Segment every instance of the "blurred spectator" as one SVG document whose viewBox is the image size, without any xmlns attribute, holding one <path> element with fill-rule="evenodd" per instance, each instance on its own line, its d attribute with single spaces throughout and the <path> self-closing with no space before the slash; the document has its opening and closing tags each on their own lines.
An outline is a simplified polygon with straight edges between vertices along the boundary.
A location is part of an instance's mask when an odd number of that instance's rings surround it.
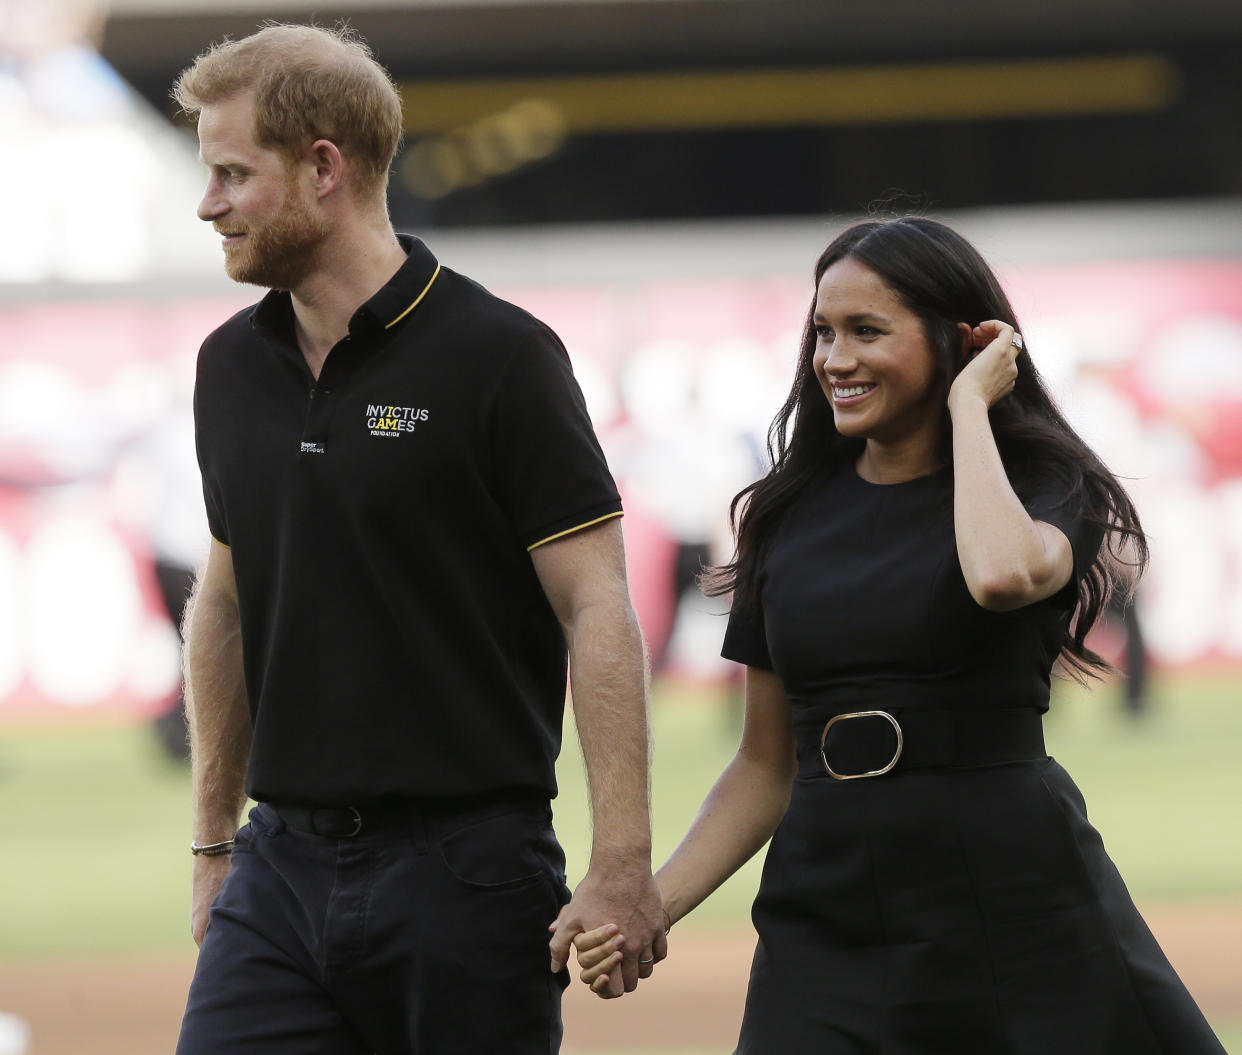
<svg viewBox="0 0 1242 1055">
<path fill-rule="evenodd" d="M 1127 392 L 1125 378 L 1132 365 L 1139 338 L 1128 315 L 1102 312 L 1091 318 L 1066 318 L 1054 329 L 1041 331 L 1040 336 L 1058 346 L 1059 354 L 1071 364 L 1068 377 L 1059 385 L 1062 410 L 1073 427 L 1110 468 L 1130 494 L 1141 516 L 1150 505 L 1153 480 L 1170 471 L 1185 474 L 1200 461 L 1194 443 L 1170 422 L 1145 421 Z M 1103 619 L 1121 634 L 1124 711 L 1135 718 L 1149 710 L 1149 664 L 1141 614 L 1142 589 L 1130 596 L 1115 592 Z"/>
<path fill-rule="evenodd" d="M 7 242 L 22 249 L 0 255 L 0 282 L 40 283 L 53 280 L 112 283 L 141 279 L 161 267 L 164 277 L 198 269 L 208 241 L 186 246 L 182 236 L 189 222 L 169 222 L 185 205 L 191 172 L 197 186 L 193 155 L 179 133 L 137 96 L 97 52 L 108 8 L 102 0 L 0 0 L 0 133 L 9 156 L 22 158 L 23 163 L 0 166 L 0 199 L 22 205 L 5 211 Z"/>
<path fill-rule="evenodd" d="M 628 449 L 621 452 L 619 468 L 635 501 L 655 517 L 675 547 L 669 569 L 672 616 L 665 631 L 650 639 L 652 670 L 656 674 L 672 670 L 704 681 L 726 678 L 728 666 L 718 656 L 727 604 L 704 597 L 698 589 L 698 576 L 706 566 L 729 557 L 721 541 L 728 537 L 727 514 L 731 498 L 761 472 L 756 442 L 742 421 L 734 419 L 710 395 L 714 390 L 705 379 L 717 369 L 741 383 L 734 393 L 739 404 L 753 388 L 737 375 L 746 371 L 742 349 L 698 359 L 689 345 L 674 341 L 657 341 L 640 348 L 624 365 L 620 378 L 621 396 L 631 424 Z M 763 365 L 756 355 L 755 370 L 763 374 Z"/>
<path fill-rule="evenodd" d="M 32 112 L 47 119 L 87 121 L 124 114 L 130 109 L 130 96 L 124 83 L 98 53 L 109 5 L 103 0 L 0 0 L 0 74 L 6 81 L 7 105 L 14 106 L 20 94 Z"/>
<path fill-rule="evenodd" d="M 162 601 L 179 641 L 187 603 L 197 570 L 205 556 L 204 541 L 208 534 L 194 449 L 192 414 L 187 392 L 185 398 L 174 400 L 165 418 L 128 451 L 125 470 L 128 479 L 131 515 L 150 545 L 155 579 Z M 186 722 L 184 684 L 179 677 L 175 696 L 164 710 L 153 718 L 152 725 L 163 748 L 173 758 L 181 762 L 189 759 L 188 730 Z"/>
</svg>

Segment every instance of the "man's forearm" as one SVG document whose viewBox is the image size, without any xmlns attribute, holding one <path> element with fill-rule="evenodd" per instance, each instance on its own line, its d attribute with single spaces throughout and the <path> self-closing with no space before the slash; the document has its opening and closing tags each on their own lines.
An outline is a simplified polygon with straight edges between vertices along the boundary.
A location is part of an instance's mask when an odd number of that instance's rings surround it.
<svg viewBox="0 0 1242 1055">
<path fill-rule="evenodd" d="M 188 614 L 185 659 L 187 716 L 190 732 L 194 802 L 194 839 L 200 843 L 218 842 L 231 838 L 237 828 L 246 798 L 244 784 L 251 743 L 251 724 L 243 677 L 240 624 L 235 601 L 222 593 L 200 583 Z"/>
<path fill-rule="evenodd" d="M 573 936 L 606 923 L 616 924 L 624 940 L 622 964 L 608 981 L 610 996 L 633 990 L 667 952 L 659 893 L 651 873 L 650 790 L 650 741 L 647 716 L 646 665 L 641 633 L 626 588 L 622 537 L 618 524 L 610 523 L 533 551 L 536 571 L 565 631 L 569 648 L 574 709 L 589 782 L 593 824 L 591 867 L 558 917 L 550 948 L 553 972 L 567 962 Z"/>
<path fill-rule="evenodd" d="M 641 633 L 631 607 L 619 604 L 594 606 L 579 612 L 570 640 L 571 683 L 574 712 L 589 783 L 593 822 L 592 867 L 621 868 L 631 866 L 649 873 L 651 849 L 650 810 L 650 767 L 651 745 L 648 722 L 646 661 Z"/>
</svg>

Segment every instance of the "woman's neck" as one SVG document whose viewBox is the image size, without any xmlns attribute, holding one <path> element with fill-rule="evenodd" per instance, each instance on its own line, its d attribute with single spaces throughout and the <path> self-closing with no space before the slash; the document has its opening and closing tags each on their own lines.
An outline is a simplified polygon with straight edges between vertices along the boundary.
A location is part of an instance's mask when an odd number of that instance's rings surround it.
<svg viewBox="0 0 1242 1055">
<path fill-rule="evenodd" d="M 855 463 L 855 469 L 860 477 L 870 483 L 881 484 L 899 483 L 929 475 L 945 464 L 939 452 L 939 443 L 925 441 L 888 444 L 869 439 Z"/>
</svg>

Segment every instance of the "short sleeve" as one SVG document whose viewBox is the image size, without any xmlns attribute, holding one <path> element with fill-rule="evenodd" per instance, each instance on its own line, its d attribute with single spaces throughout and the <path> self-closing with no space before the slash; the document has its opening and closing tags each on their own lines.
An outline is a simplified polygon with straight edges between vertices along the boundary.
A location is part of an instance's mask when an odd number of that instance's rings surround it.
<svg viewBox="0 0 1242 1055">
<path fill-rule="evenodd" d="M 217 541 L 225 545 L 229 545 L 229 535 L 221 497 L 216 481 L 209 472 L 207 454 L 210 438 L 210 426 L 205 409 L 207 397 L 204 390 L 206 385 L 201 367 L 202 361 L 202 352 L 200 352 L 200 367 L 193 398 L 195 442 L 196 454 L 200 470 L 208 526 L 211 536 Z"/>
<path fill-rule="evenodd" d="M 1077 585 L 1097 559 L 1104 535 L 1103 529 L 1096 523 L 1085 518 L 1079 500 L 1067 499 L 1051 490 L 1039 490 L 1029 499 L 1024 499 L 1024 506 L 1033 519 L 1050 524 L 1063 532 L 1071 545 L 1074 567 L 1070 582 L 1055 596 L 1072 604 L 1077 595 Z"/>
<path fill-rule="evenodd" d="M 208 481 L 204 478 L 203 487 L 208 527 L 212 538 L 225 545 L 229 545 L 228 533 L 220 507 L 218 496 Z"/>
<path fill-rule="evenodd" d="M 520 335 L 521 344 L 510 357 L 499 386 L 492 422 L 491 446 L 496 467 L 495 487 L 500 501 L 524 546 L 531 549 L 558 537 L 621 514 L 621 500 L 592 425 L 565 348 L 551 331 L 535 322 Z"/>
<path fill-rule="evenodd" d="M 761 602 L 743 603 L 735 600 L 730 613 L 722 647 L 721 655 L 725 658 L 748 666 L 771 670 L 773 666 L 767 643 Z"/>
</svg>

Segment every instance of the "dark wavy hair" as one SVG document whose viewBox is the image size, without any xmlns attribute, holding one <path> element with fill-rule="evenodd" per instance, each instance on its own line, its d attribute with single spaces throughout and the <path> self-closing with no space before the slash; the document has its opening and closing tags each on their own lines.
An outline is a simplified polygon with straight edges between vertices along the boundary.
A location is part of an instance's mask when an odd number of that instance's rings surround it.
<svg viewBox="0 0 1242 1055">
<path fill-rule="evenodd" d="M 1107 661 L 1086 646 L 1085 639 L 1115 590 L 1130 591 L 1147 563 L 1148 550 L 1137 512 L 1122 486 L 1061 415 L 1027 353 L 1021 355 L 1014 390 L 991 407 L 989 418 L 1000 456 L 1015 491 L 1024 498 L 1051 485 L 1089 521 L 1102 528 L 1105 540 L 1093 565 L 1078 577 L 1076 607 L 1062 643 L 1060 659 L 1069 672 L 1079 678 L 1111 669 Z M 850 257 L 872 270 L 921 321 L 935 359 L 938 382 L 944 394 L 964 365 L 958 324 L 997 319 L 1019 329 L 1017 317 L 994 273 L 973 245 L 946 225 L 922 216 L 867 220 L 847 228 L 823 251 L 814 268 L 815 287 L 831 265 Z M 769 429 L 767 447 L 771 470 L 736 496 L 729 509 L 737 543 L 733 561 L 706 573 L 703 586 L 710 596 L 730 593 L 742 604 L 757 597 L 760 565 L 767 547 L 784 517 L 811 481 L 862 451 L 865 441 L 840 435 L 811 363 L 816 345 L 814 299 L 805 324 L 793 387 Z M 940 461 L 951 466 L 952 431 L 946 400 L 943 412 Z"/>
</svg>

